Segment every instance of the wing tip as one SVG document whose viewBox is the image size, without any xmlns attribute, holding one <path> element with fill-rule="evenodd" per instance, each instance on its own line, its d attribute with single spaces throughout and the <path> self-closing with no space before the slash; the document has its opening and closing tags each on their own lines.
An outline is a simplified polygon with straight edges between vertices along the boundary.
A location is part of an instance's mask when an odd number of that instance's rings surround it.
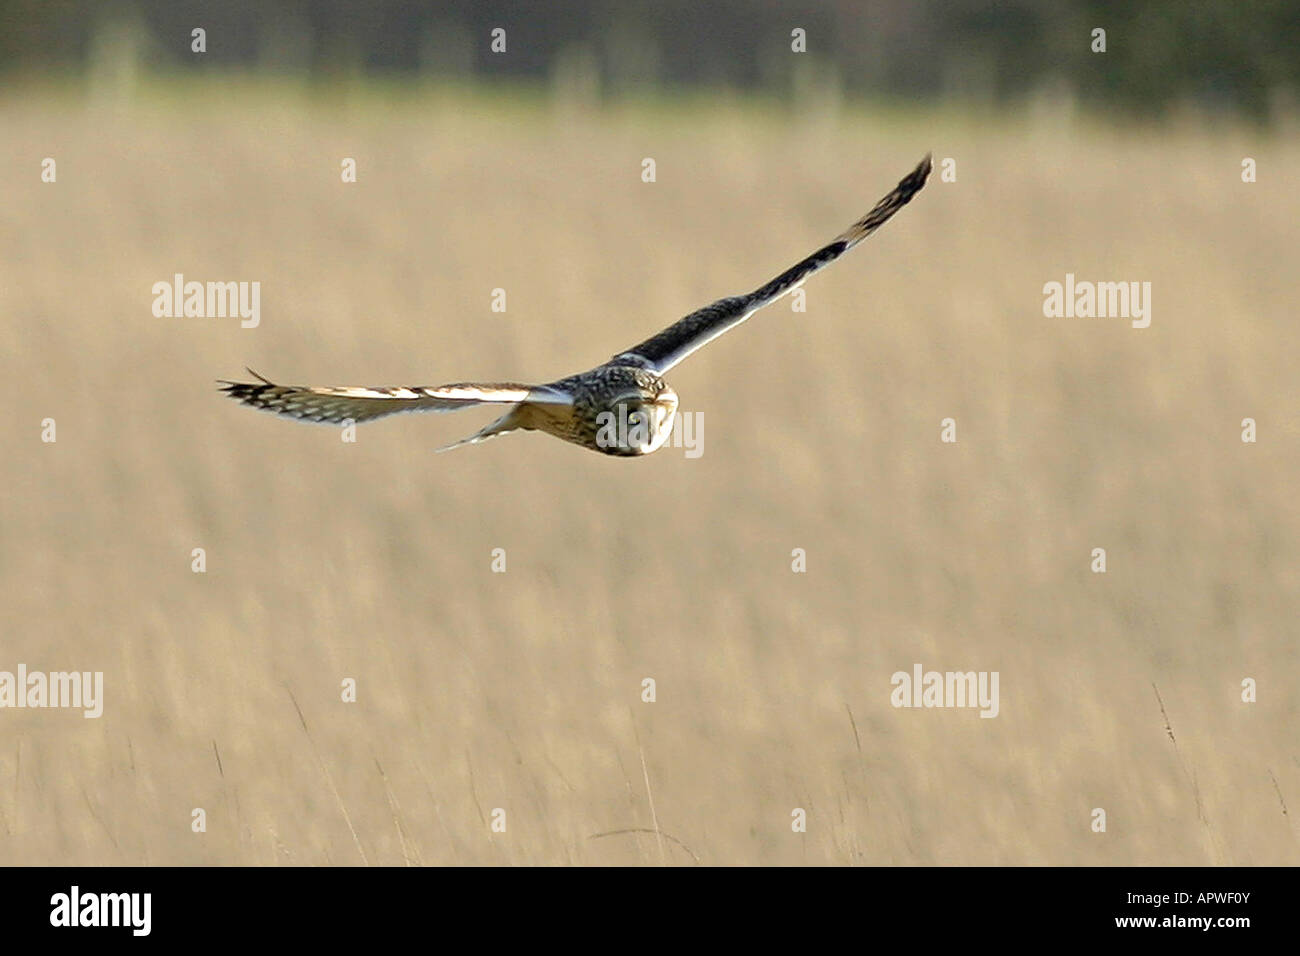
<svg viewBox="0 0 1300 956">
<path fill-rule="evenodd" d="M 259 389 L 265 387 L 277 387 L 273 382 L 251 369 L 246 367 L 246 371 L 262 384 L 257 384 L 220 379 L 216 380 L 219 390 L 228 394 L 234 393 L 238 389 Z"/>
<path fill-rule="evenodd" d="M 917 165 L 899 184 L 899 190 L 907 193 L 909 197 L 924 186 L 933 168 L 932 152 L 928 151 Z"/>
</svg>

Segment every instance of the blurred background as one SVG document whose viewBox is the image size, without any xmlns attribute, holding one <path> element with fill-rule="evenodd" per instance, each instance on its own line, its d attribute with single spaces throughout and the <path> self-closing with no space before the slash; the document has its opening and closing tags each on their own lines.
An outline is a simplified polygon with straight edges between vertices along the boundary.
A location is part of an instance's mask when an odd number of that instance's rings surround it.
<svg viewBox="0 0 1300 956">
<path fill-rule="evenodd" d="M 1299 18 L 1292 3 L 370 3 L 0 3 L 0 337 L 6 414 L 0 418 L 0 669 L 103 671 L 105 712 L 0 709 L 0 864 L 1272 864 L 1300 862 L 1297 679 L 1297 342 Z M 875 237 L 808 284 L 806 313 L 783 300 L 670 373 L 684 410 L 704 416 L 703 452 L 616 461 L 531 433 L 435 456 L 431 449 L 480 428 L 493 413 L 397 417 L 359 428 L 358 440 L 239 408 L 215 390 L 247 365 L 278 381 L 308 384 L 433 384 L 474 379 L 545 381 L 592 366 L 710 300 L 752 289 L 833 237 L 930 151 L 940 165 L 926 189 Z M 891 674 L 924 668 L 1000 673 L 1000 715 L 891 707 Z M 1044 318 L 1043 286 L 1065 278 L 1152 283 L 1152 321 Z M 155 317 L 153 283 L 259 281 L 261 320 Z"/>
<path fill-rule="evenodd" d="M 189 0 L 82 0 L 0 0 L 0 63 L 11 76 L 76 74 L 96 86 L 143 72 L 235 69 L 325 82 L 351 77 L 386 78 L 403 84 L 419 77 L 466 82 L 519 81 L 594 96 L 656 91 L 680 94 L 705 87 L 796 97 L 811 84 L 822 93 L 906 98 L 909 104 L 953 99 L 1010 106 L 1045 93 L 1153 117 L 1177 107 L 1238 113 L 1263 122 L 1293 107 L 1300 77 L 1300 20 L 1294 0 L 1192 0 L 1176 4 L 1114 0 L 1006 0 L 720 0 L 705 4 L 681 0 L 480 0 L 375 0 L 363 4 L 344 0 L 226 0 L 218 4 Z M 1080 39 L 1097 27 L 1109 34 L 1104 60 Z M 201 61 L 191 56 L 191 30 L 204 27 L 210 40 Z M 790 57 L 791 30 L 806 32 L 806 56 Z M 493 50 L 486 39 L 496 27 L 506 31 L 506 51 Z"/>
</svg>

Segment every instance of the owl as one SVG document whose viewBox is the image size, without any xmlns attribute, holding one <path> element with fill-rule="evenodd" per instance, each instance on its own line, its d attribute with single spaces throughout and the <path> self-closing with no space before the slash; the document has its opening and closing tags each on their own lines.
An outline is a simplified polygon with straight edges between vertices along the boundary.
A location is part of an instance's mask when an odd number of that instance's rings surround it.
<svg viewBox="0 0 1300 956">
<path fill-rule="evenodd" d="M 749 294 L 722 298 L 693 312 L 663 330 L 592 369 L 541 385 L 510 383 L 463 383 L 434 386 L 280 386 L 249 370 L 256 382 L 221 381 L 221 391 L 246 405 L 302 421 L 339 424 L 360 423 L 407 411 L 453 411 L 480 405 L 505 405 L 505 413 L 476 433 L 436 451 L 478 443 L 519 429 L 540 431 L 603 454 L 637 458 L 657 451 L 671 436 L 679 398 L 662 376 L 704 345 L 747 320 L 754 313 L 802 285 L 814 273 L 833 262 L 880 227 L 922 189 L 932 168 L 929 154 L 892 191 L 838 237 Z"/>
</svg>

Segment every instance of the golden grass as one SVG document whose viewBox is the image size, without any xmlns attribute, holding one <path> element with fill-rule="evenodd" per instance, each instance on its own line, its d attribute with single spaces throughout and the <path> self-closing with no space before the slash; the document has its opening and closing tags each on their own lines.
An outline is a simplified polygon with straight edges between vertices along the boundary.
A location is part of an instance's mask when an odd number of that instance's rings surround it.
<svg viewBox="0 0 1300 956">
<path fill-rule="evenodd" d="M 747 864 L 1255 864 L 1300 862 L 1300 837 L 1281 801 L 1300 808 L 1295 652 L 1299 578 L 1296 282 L 1300 139 L 1233 129 L 1108 130 L 1093 123 L 962 121 L 945 114 L 851 113 L 808 120 L 730 105 L 585 111 L 469 95 L 322 101 L 216 86 L 113 105 L 12 94 L 0 100 L 5 387 L 0 668 L 103 670 L 107 704 L 99 721 L 64 711 L 0 710 L 0 863 L 117 864 Z M 435 457 L 430 449 L 479 428 L 490 414 L 394 418 L 360 429 L 358 442 L 235 407 L 213 385 L 248 365 L 280 381 L 326 384 L 426 384 L 478 378 L 543 381 L 590 366 L 711 298 L 752 288 L 845 227 L 929 150 L 958 159 L 958 183 L 935 182 L 875 238 L 807 286 L 807 315 L 779 304 L 670 374 L 685 409 L 705 415 L 705 454 L 616 461 L 529 433 Z M 1065 275 L 1153 283 L 1153 324 L 1043 318 L 1041 286 Z M 889 675 L 912 667 L 1001 672 L 1001 714 L 891 708 Z M 195 280 L 260 280 L 263 323 L 153 317 L 150 286 L 178 271 Z M 360 183 L 339 183 L 341 157 L 358 159 Z M 1259 184 L 1238 181 L 1244 155 L 1260 161 Z M 41 157 L 58 159 L 57 185 L 38 182 Z M 1091 548 L 1107 547 L 1109 573 L 1089 573 Z M 959 444 L 940 444 L 939 421 L 956 418 Z M 1259 444 L 1238 440 L 1245 416 L 1259 420 Z M 491 549 L 507 549 L 508 573 L 490 573 Z M 488 311 L 493 288 L 507 289 L 508 313 Z M 1239 701 L 1244 677 L 1259 681 L 1258 703 Z M 1108 833 L 1090 832 L 1091 808 L 1107 810 Z M 658 183 L 639 181 L 644 156 L 657 159 Z M 791 833 L 792 808 L 808 810 L 808 833 Z M 43 418 L 57 419 L 57 444 L 39 442 Z M 808 550 L 808 573 L 790 572 L 794 547 Z M 192 808 L 207 810 L 207 833 L 190 832 Z M 507 810 L 507 833 L 489 832 L 494 807 Z M 206 548 L 208 573 L 190 572 L 194 547 Z M 339 701 L 346 677 L 358 680 L 359 702 Z M 640 702 L 644 677 L 657 680 L 658 702 Z"/>
</svg>

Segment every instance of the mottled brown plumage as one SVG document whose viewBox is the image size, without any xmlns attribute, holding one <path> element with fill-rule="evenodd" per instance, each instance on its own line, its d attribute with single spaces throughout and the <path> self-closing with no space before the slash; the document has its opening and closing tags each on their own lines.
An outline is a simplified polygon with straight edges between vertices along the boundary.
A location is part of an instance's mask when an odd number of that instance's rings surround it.
<svg viewBox="0 0 1300 956">
<path fill-rule="evenodd" d="M 259 383 L 222 382 L 225 393 L 249 406 L 306 421 L 342 424 L 367 421 L 400 412 L 422 410 L 445 411 L 485 404 L 508 404 L 510 409 L 486 428 L 446 448 L 475 443 L 515 430 L 539 430 L 590 449 L 617 456 L 640 456 L 657 450 L 670 437 L 678 402 L 675 394 L 661 375 L 705 344 L 749 318 L 753 313 L 788 293 L 871 234 L 923 188 L 932 165 L 928 156 L 869 212 L 836 239 L 748 295 L 723 298 L 692 313 L 648 339 L 591 370 L 544 385 L 466 383 L 431 387 L 338 387 L 280 386 L 253 373 Z"/>
</svg>

